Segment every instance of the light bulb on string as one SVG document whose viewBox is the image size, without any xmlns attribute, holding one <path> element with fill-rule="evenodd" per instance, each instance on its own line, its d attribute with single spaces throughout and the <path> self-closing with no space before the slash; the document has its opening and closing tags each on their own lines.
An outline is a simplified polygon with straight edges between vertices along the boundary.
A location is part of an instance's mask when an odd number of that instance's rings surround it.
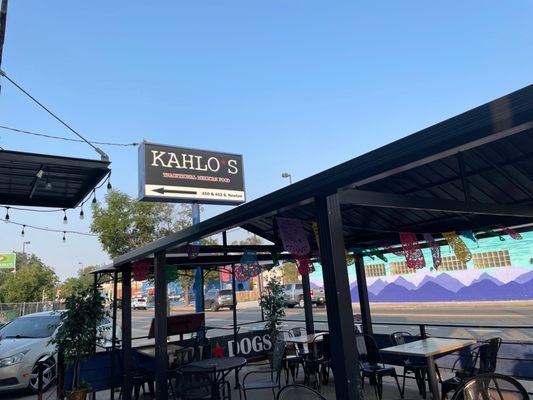
<svg viewBox="0 0 533 400">
<path fill-rule="evenodd" d="M 68 223 L 68 219 L 66 213 L 66 209 L 63 209 L 64 214 L 63 223 L 63 224 L 67 224 Z"/>
<path fill-rule="evenodd" d="M 21 236 L 24 237 L 25 235 L 25 229 L 26 225 L 23 225 L 21 233 Z"/>
<path fill-rule="evenodd" d="M 66 233 L 67 232 L 63 231 L 63 237 L 62 240 L 64 244 L 66 241 Z"/>
<path fill-rule="evenodd" d="M 6 212 L 5 219 L 4 217 L 6 224 L 10 219 L 9 212 L 9 208 L 11 207 L 6 207 Z"/>
<path fill-rule="evenodd" d="M 110 180 L 111 176 L 111 172 L 110 174 L 107 181 L 107 189 L 108 191 L 112 190 L 112 186 Z"/>
<path fill-rule="evenodd" d="M 83 220 L 85 218 L 84 214 L 83 205 L 80 211 L 79 216 L 80 220 Z"/>
<path fill-rule="evenodd" d="M 45 190 L 49 191 L 52 190 L 52 185 L 48 179 L 46 179 L 45 186 Z"/>
<path fill-rule="evenodd" d="M 93 195 L 92 204 L 96 204 L 97 202 L 96 198 L 95 189 L 93 189 Z"/>
</svg>

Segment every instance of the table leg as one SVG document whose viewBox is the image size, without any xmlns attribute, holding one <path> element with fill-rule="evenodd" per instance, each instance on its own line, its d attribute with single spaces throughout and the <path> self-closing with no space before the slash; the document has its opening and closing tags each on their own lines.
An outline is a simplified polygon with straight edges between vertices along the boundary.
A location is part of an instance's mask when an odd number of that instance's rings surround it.
<svg viewBox="0 0 533 400">
<path fill-rule="evenodd" d="M 431 357 L 427 357 L 428 379 L 429 388 L 431 393 L 434 400 L 440 400 L 439 390 L 438 383 L 438 379 L 436 370 L 435 365 L 435 361 L 433 356 L 429 356 Z"/>
</svg>

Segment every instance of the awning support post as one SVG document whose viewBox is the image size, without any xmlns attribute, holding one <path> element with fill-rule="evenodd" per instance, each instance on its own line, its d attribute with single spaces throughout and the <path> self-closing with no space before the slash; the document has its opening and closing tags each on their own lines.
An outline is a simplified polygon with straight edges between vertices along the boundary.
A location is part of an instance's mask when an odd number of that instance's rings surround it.
<svg viewBox="0 0 533 400">
<path fill-rule="evenodd" d="M 315 199 L 320 245 L 320 253 L 323 272 L 327 307 L 328 325 L 331 338 L 332 366 L 335 382 L 336 397 L 348 400 L 363 399 L 362 393 L 359 368 L 357 361 L 357 354 L 354 323 L 345 253 L 341 212 L 338 193 L 323 197 L 319 197 Z"/>
<path fill-rule="evenodd" d="M 168 389 L 167 376 L 168 364 L 167 341 L 167 281 L 165 263 L 166 259 L 166 255 L 165 251 L 156 252 L 154 258 L 155 300 L 155 370 L 156 398 L 163 400 L 168 399 Z"/>
<path fill-rule="evenodd" d="M 314 322 L 312 306 L 312 300 L 310 292 L 311 288 L 310 287 L 310 281 L 309 274 L 303 274 L 302 277 L 302 283 L 304 306 L 304 311 L 306 327 L 306 333 L 310 334 L 314 333 Z"/>
<path fill-rule="evenodd" d="M 366 334 L 372 335 L 373 331 L 371 315 L 370 311 L 368 291 L 366 279 L 366 273 L 364 265 L 364 260 L 362 254 L 356 254 L 354 258 L 355 262 L 355 268 L 357 283 L 359 299 L 363 333 Z"/>
<path fill-rule="evenodd" d="M 122 353 L 123 369 L 122 382 L 123 390 L 123 400 L 132 400 L 132 337 L 131 302 L 131 264 L 129 264 L 123 268 L 122 275 Z"/>
<path fill-rule="evenodd" d="M 116 270 L 113 274 L 113 290 L 112 313 L 112 341 L 111 346 L 112 350 L 111 369 L 111 380 L 110 399 L 114 400 L 115 396 L 115 389 L 116 383 L 115 379 L 116 363 L 116 353 L 117 325 L 117 303 L 118 281 L 118 273 Z"/>
</svg>

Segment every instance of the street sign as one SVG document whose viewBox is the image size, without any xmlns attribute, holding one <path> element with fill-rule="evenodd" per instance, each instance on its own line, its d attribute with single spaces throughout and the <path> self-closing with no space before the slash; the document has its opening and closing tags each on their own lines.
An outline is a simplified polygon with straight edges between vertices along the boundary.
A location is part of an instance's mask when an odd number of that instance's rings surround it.
<svg viewBox="0 0 533 400">
<path fill-rule="evenodd" d="M 139 148 L 139 200 L 148 201 L 219 204 L 239 204 L 245 202 L 244 180 L 242 155 L 223 153 L 147 143 L 143 143 Z"/>
<path fill-rule="evenodd" d="M 14 270 L 16 266 L 16 254 L 0 254 L 0 269 L 12 269 Z"/>
</svg>

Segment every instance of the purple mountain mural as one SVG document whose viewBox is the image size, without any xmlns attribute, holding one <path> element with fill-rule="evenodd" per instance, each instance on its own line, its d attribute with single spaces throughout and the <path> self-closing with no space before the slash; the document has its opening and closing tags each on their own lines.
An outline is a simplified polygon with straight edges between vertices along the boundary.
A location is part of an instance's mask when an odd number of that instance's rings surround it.
<svg viewBox="0 0 533 400">
<path fill-rule="evenodd" d="M 461 301 L 476 301 L 517 300 L 531 299 L 533 296 L 533 280 L 525 283 L 510 282 L 500 286 L 489 280 L 483 280 L 483 281 L 473 284 L 460 290 L 456 295 L 456 300 Z"/>
<path fill-rule="evenodd" d="M 405 288 L 409 290 L 413 290 L 417 288 L 416 287 L 412 282 L 410 282 L 403 277 L 401 276 L 400 276 L 392 283 L 394 284 Z"/>
<path fill-rule="evenodd" d="M 396 302 L 400 299 L 404 299 L 401 301 L 412 301 L 414 291 L 408 289 L 402 286 L 398 285 L 394 283 L 390 283 L 377 295 L 372 294 L 374 293 L 369 293 L 369 300 L 376 302 Z"/>
<path fill-rule="evenodd" d="M 515 282 L 522 284 L 529 282 L 533 279 L 533 270 L 521 275 L 515 279 Z"/>
<path fill-rule="evenodd" d="M 357 302 L 359 301 L 358 288 L 356 284 L 355 283 L 351 285 L 350 291 L 352 302 Z M 372 296 L 372 293 L 369 293 L 369 296 Z"/>
<path fill-rule="evenodd" d="M 455 278 L 446 273 L 442 273 L 434 277 L 427 274 L 417 287 L 420 288 L 430 281 L 449 291 L 456 292 L 460 289 L 464 287 L 465 285 Z"/>
<path fill-rule="evenodd" d="M 375 282 L 368 286 L 368 289 L 369 293 L 372 293 L 376 295 L 380 293 L 388 284 L 384 281 L 380 279 L 377 279 Z"/>
<path fill-rule="evenodd" d="M 478 283 L 482 281 L 487 280 L 492 282 L 499 286 L 504 284 L 502 282 L 488 273 L 484 272 L 484 273 L 480 275 L 481 276 L 473 281 L 472 281 L 471 285 L 474 284 Z"/>
</svg>

